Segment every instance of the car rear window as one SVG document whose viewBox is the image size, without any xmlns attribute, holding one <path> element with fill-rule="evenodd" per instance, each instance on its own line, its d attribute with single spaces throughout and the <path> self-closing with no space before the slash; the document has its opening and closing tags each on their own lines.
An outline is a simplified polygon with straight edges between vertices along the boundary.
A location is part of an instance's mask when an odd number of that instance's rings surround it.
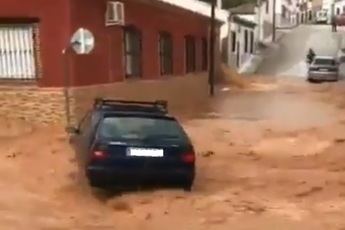
<svg viewBox="0 0 345 230">
<path fill-rule="evenodd" d="M 336 65 L 336 61 L 333 59 L 320 58 L 316 58 L 314 62 L 315 65 Z"/>
<path fill-rule="evenodd" d="M 182 128 L 176 120 L 163 118 L 139 117 L 130 117 L 125 116 L 121 117 L 107 117 L 102 120 L 99 127 L 98 131 L 98 135 L 102 138 L 113 140 L 125 141 L 130 140 L 140 140 L 155 141 L 159 140 L 172 141 L 186 141 L 187 137 L 185 133 Z"/>
</svg>

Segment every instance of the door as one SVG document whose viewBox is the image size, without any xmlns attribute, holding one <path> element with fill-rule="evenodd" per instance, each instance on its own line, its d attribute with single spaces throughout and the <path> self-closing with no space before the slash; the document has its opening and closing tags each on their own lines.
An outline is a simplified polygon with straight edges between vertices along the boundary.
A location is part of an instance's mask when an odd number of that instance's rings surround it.
<svg viewBox="0 0 345 230">
<path fill-rule="evenodd" d="M 236 47 L 237 47 L 236 50 L 237 50 L 236 53 L 236 64 L 238 69 L 240 65 L 240 43 L 238 40 Z"/>
</svg>

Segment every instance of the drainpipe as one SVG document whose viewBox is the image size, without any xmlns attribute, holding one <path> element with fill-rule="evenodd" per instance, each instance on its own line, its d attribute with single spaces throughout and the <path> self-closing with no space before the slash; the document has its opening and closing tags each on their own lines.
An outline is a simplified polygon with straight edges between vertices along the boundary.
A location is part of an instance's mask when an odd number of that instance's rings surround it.
<svg viewBox="0 0 345 230">
<path fill-rule="evenodd" d="M 65 108 L 66 128 L 69 128 L 71 125 L 71 116 L 70 97 L 70 93 L 71 81 L 70 77 L 69 60 L 71 49 L 70 45 L 63 49 L 62 53 L 64 72 L 64 92 Z"/>
<path fill-rule="evenodd" d="M 232 62 L 232 43 L 231 32 L 232 26 L 231 28 L 232 20 L 232 14 L 230 11 L 229 14 L 227 21 L 228 19 L 228 28 L 227 45 L 227 52 L 228 56 L 227 65 L 230 66 L 231 66 Z"/>
<path fill-rule="evenodd" d="M 275 42 L 276 38 L 276 0 L 273 0 L 273 11 L 272 26 L 272 42 Z"/>
<path fill-rule="evenodd" d="M 211 3 L 212 4 L 211 7 L 210 30 L 210 49 L 209 58 L 210 62 L 209 69 L 209 92 L 211 97 L 215 96 L 214 95 L 215 73 L 215 31 L 216 23 L 215 16 L 216 0 L 212 0 Z"/>
<path fill-rule="evenodd" d="M 257 4 L 256 11 L 257 11 L 256 13 L 258 21 L 257 28 L 257 33 L 256 37 L 257 36 L 255 40 L 256 40 L 256 49 L 258 46 L 259 41 L 260 43 L 261 37 L 262 25 L 261 21 L 262 23 L 261 16 L 262 18 L 261 11 L 261 4 L 262 4 L 261 0 L 257 0 Z"/>
</svg>

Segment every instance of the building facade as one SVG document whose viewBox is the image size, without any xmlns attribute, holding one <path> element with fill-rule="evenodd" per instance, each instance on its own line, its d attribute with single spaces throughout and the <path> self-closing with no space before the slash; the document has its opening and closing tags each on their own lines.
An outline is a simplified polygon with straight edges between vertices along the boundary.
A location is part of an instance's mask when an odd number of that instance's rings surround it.
<svg viewBox="0 0 345 230">
<path fill-rule="evenodd" d="M 235 15 L 231 18 L 231 22 L 229 30 L 229 54 L 230 52 L 229 59 L 229 66 L 233 67 L 241 72 L 241 70 L 246 63 L 251 59 L 254 54 L 255 50 L 256 40 L 255 31 L 256 25 L 253 15 Z"/>
<path fill-rule="evenodd" d="M 276 15 L 276 21 L 277 27 L 282 27 L 280 28 L 289 27 L 296 25 L 296 14 L 297 16 L 296 1 L 294 0 L 276 0 L 276 11 L 275 9 Z"/>
<path fill-rule="evenodd" d="M 334 4 L 334 9 L 335 15 L 337 15 L 344 14 L 345 12 L 345 1 L 343 0 L 336 0 Z"/>
<path fill-rule="evenodd" d="M 328 23 L 332 22 L 331 21 L 332 16 L 336 14 L 335 7 L 335 0 L 323 0 L 322 3 L 322 9 L 326 11 L 328 16 Z"/>
<path fill-rule="evenodd" d="M 11 114 L 23 118 L 32 117 L 46 121 L 61 119 L 64 109 L 64 98 L 63 89 L 66 85 L 65 77 L 68 76 L 68 84 L 71 88 L 72 102 L 75 111 L 81 111 L 81 101 L 89 105 L 95 96 L 107 96 L 137 99 L 175 99 L 174 92 L 182 92 L 185 86 L 186 95 L 194 90 L 193 94 L 207 94 L 207 80 L 206 76 L 195 79 L 194 74 L 202 75 L 208 68 L 208 56 L 209 16 L 199 10 L 185 8 L 178 3 L 165 0 L 136 0 L 116 1 L 123 7 L 111 9 L 112 2 L 104 0 L 29 0 L 20 2 L 8 0 L 2 2 L 0 10 L 0 64 L 1 100 L 6 106 L 6 111 L 0 110 L 0 115 Z M 81 27 L 86 28 L 94 34 L 96 43 L 95 48 L 89 55 L 77 55 L 71 51 L 62 56 L 62 50 L 67 49 L 72 33 Z M 115 13 L 124 20 L 119 23 L 111 23 Z M 222 24 L 217 13 L 218 26 Z M 42 101 L 46 103 L 46 108 L 42 108 Z M 17 107 L 16 111 L 10 110 Z M 182 76 L 187 76 L 184 80 Z"/>
</svg>

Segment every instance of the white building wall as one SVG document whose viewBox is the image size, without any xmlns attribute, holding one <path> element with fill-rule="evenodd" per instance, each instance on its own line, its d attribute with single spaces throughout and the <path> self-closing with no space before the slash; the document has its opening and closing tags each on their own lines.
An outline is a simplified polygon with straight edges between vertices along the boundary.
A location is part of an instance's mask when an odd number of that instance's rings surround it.
<svg viewBox="0 0 345 230">
<path fill-rule="evenodd" d="M 211 7 L 208 3 L 197 0 L 158 0 L 184 9 L 190 10 L 189 11 L 209 17 L 211 16 Z M 217 0 L 217 6 L 215 12 L 215 18 L 220 21 L 224 23 L 223 24 L 220 29 L 220 43 L 219 41 L 220 47 L 222 43 L 221 41 L 227 37 L 228 33 L 228 22 L 229 12 L 226 10 L 221 9 L 221 0 Z"/>
<path fill-rule="evenodd" d="M 287 0 L 277 0 L 276 5 L 276 25 L 279 27 L 288 27 L 292 26 L 296 24 L 296 13 L 297 15 L 296 8 L 296 0 L 292 0 L 291 2 Z M 286 9 L 285 16 L 284 18 L 282 7 L 283 8 L 284 7 Z"/>
<path fill-rule="evenodd" d="M 345 13 L 345 7 L 344 9 L 345 5 L 345 0 L 343 0 L 341 1 L 335 2 L 334 6 L 335 12 L 336 15 L 339 11 L 339 14 Z"/>
<path fill-rule="evenodd" d="M 252 58 L 255 52 L 255 48 L 256 44 L 255 45 L 256 37 L 256 33 L 255 29 L 236 23 L 230 21 L 229 25 L 228 48 L 229 56 L 228 65 L 234 67 L 239 70 L 240 69 Z M 255 33 L 254 34 L 253 53 L 249 52 L 251 51 L 251 32 Z M 248 47 L 247 52 L 245 52 L 245 31 L 249 32 L 248 33 L 247 42 Z M 235 42 L 232 41 L 232 32 L 236 34 L 236 38 Z M 233 44 L 235 44 L 235 47 L 233 47 Z"/>
<path fill-rule="evenodd" d="M 264 21 L 271 23 L 272 23 L 273 19 L 273 0 L 268 0 L 263 4 L 262 5 L 262 9 L 264 13 Z M 268 3 L 268 13 L 266 10 L 266 6 Z"/>
<path fill-rule="evenodd" d="M 333 12 L 334 8 L 335 2 L 334 0 L 323 0 L 322 5 L 322 9 L 328 10 L 327 11 L 328 16 L 328 20 L 329 24 L 331 22 L 331 18 L 334 13 L 335 15 L 335 12 Z"/>
</svg>

